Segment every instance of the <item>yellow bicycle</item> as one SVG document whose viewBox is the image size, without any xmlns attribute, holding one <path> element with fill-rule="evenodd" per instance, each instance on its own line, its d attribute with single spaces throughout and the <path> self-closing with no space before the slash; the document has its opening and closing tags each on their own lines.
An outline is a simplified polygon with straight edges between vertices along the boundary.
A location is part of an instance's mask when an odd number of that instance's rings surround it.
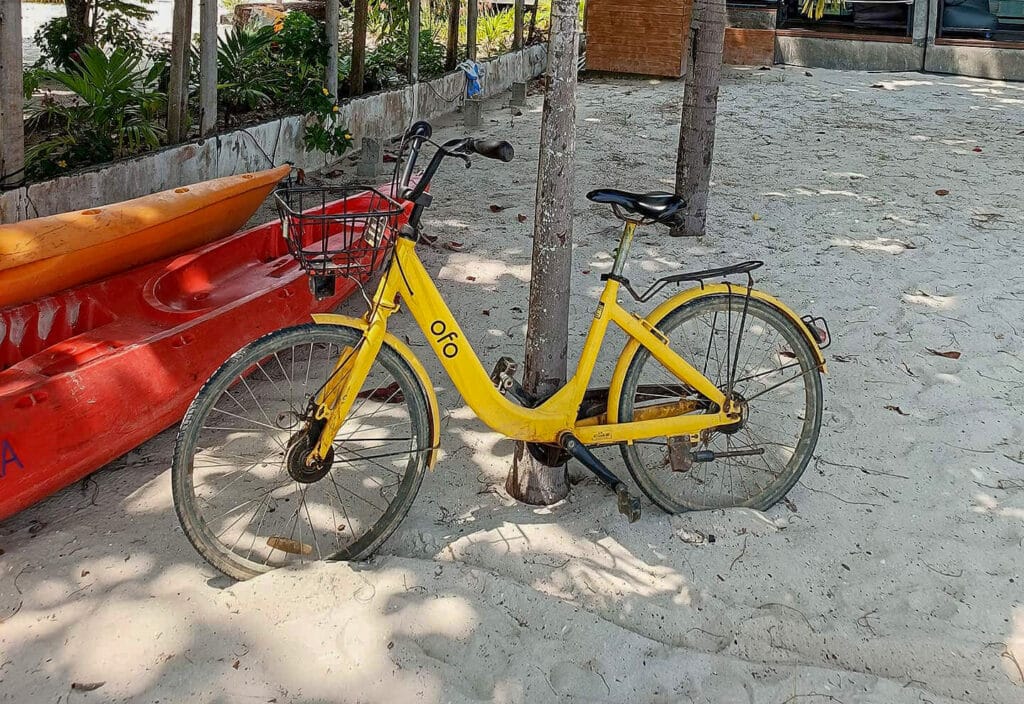
<svg viewBox="0 0 1024 704">
<path fill-rule="evenodd" d="M 640 516 L 640 501 L 591 451 L 590 447 L 617 444 L 637 485 L 656 505 L 669 512 L 736 506 L 767 508 L 782 498 L 800 477 L 814 450 L 822 417 L 822 349 L 829 341 L 823 318 L 799 317 L 775 298 L 753 288 L 752 272 L 761 262 L 670 275 L 637 294 L 623 272 L 637 225 L 645 223 L 671 224 L 685 206 L 673 194 L 633 194 L 615 190 L 592 191 L 590 200 L 609 204 L 625 224 L 573 377 L 549 398 L 530 398 L 515 378 L 515 365 L 505 357 L 489 375 L 416 254 L 422 212 L 430 205 L 429 183 L 444 159 L 478 155 L 509 162 L 514 152 L 506 141 L 458 139 L 435 145 L 428 123 L 417 123 L 405 137 L 393 186 L 411 210 L 406 226 L 394 227 L 403 204 L 374 190 L 375 206 L 363 212 L 328 215 L 299 205 L 311 187 L 285 188 L 279 195 L 283 232 L 317 288 L 329 287 L 337 276 L 364 277 L 375 268 L 384 270 L 363 318 L 316 314 L 314 323 L 276 331 L 237 351 L 205 384 L 187 412 L 178 435 L 172 470 L 174 502 L 186 536 L 205 559 L 228 576 L 241 580 L 294 561 L 367 558 L 393 533 L 411 506 L 426 468 L 434 465 L 440 443 L 439 413 L 433 386 L 422 364 L 408 346 L 387 331 L 389 318 L 405 304 L 458 391 L 486 426 L 508 438 L 525 441 L 538 458 L 577 459 L 616 493 L 619 509 L 632 522 Z M 599 349 L 612 322 L 629 336 L 606 388 L 588 388 Z M 643 303 L 669 284 L 697 284 L 669 298 L 642 319 L 618 303 L 623 290 Z M 417 183 L 412 176 L 422 146 L 431 143 L 438 149 Z M 746 284 L 706 282 L 743 274 Z"/>
</svg>

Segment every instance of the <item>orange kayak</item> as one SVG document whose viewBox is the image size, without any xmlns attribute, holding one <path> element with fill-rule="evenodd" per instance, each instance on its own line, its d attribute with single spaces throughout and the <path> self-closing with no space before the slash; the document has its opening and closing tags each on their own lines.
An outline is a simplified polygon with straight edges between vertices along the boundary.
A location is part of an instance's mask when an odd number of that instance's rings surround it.
<svg viewBox="0 0 1024 704">
<path fill-rule="evenodd" d="M 0 308 L 28 301 L 200 246 L 236 232 L 256 211 L 274 187 L 289 173 L 290 167 L 283 167 L 212 180 L 98 208 L 34 219 L 0 227 Z"/>
</svg>

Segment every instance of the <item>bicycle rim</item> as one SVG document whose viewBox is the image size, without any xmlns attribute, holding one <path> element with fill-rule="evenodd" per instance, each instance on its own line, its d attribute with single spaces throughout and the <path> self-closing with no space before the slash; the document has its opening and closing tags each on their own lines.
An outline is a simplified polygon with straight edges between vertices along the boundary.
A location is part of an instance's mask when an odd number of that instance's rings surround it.
<svg viewBox="0 0 1024 704">
<path fill-rule="evenodd" d="M 822 408 L 821 380 L 813 352 L 802 331 L 784 314 L 763 302 L 736 294 L 701 297 L 672 311 L 657 326 L 671 341 L 672 347 L 743 408 L 743 421 L 734 427 L 703 431 L 698 437 L 654 438 L 621 447 L 627 465 L 642 490 L 659 506 L 670 512 L 743 506 L 764 510 L 780 500 L 800 477 L 814 449 L 820 427 Z M 643 348 L 639 349 L 626 373 L 619 418 L 631 418 L 635 408 L 687 398 L 701 400 L 697 393 L 686 388 Z M 707 400 L 697 413 L 715 412 Z"/>
<path fill-rule="evenodd" d="M 390 535 L 408 510 L 421 481 L 429 450 L 430 440 L 427 405 L 416 377 L 401 357 L 387 346 L 383 347 L 332 446 L 331 461 L 323 467 L 307 468 L 303 460 L 311 445 L 307 409 L 310 400 L 329 377 L 340 354 L 360 344 L 361 331 L 343 327 L 308 325 L 272 333 L 238 352 L 206 383 L 188 411 L 179 434 L 173 469 L 174 499 L 185 533 L 205 559 L 230 576 L 242 579 L 285 565 L 325 559 L 358 559 L 368 556 Z"/>
</svg>

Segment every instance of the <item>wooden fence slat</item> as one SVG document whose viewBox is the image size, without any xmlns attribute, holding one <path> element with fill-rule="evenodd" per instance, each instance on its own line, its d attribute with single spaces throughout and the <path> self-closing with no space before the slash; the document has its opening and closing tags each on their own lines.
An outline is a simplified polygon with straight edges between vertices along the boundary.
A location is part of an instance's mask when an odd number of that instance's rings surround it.
<svg viewBox="0 0 1024 704">
<path fill-rule="evenodd" d="M 218 0 L 200 0 L 200 135 L 206 137 L 216 130 L 217 112 L 217 47 L 218 25 Z"/>
<path fill-rule="evenodd" d="M 469 60 L 475 61 L 477 57 L 477 30 L 479 7 L 479 0 L 468 0 L 467 17 L 467 56 Z"/>
<path fill-rule="evenodd" d="M 21 5 L 20 0 L 1 0 L 0 5 L 0 186 L 13 186 L 21 183 L 24 177 L 23 71 Z"/>
<path fill-rule="evenodd" d="M 187 102 L 192 13 L 192 0 L 174 0 L 172 20 L 172 37 L 168 94 L 167 136 L 170 144 L 183 142 L 187 133 Z"/>
<path fill-rule="evenodd" d="M 339 81 L 338 77 L 340 0 L 326 0 L 326 13 L 325 17 L 326 25 L 325 29 L 328 41 L 328 50 L 325 86 L 334 100 L 338 100 Z"/>
<path fill-rule="evenodd" d="M 514 22 L 513 45 L 514 50 L 522 49 L 524 36 L 524 0 L 515 0 L 514 5 Z"/>
<path fill-rule="evenodd" d="M 419 82 L 419 39 L 421 23 L 421 13 L 420 0 L 409 0 L 410 4 L 409 11 L 409 74 L 408 78 L 411 85 Z"/>
</svg>

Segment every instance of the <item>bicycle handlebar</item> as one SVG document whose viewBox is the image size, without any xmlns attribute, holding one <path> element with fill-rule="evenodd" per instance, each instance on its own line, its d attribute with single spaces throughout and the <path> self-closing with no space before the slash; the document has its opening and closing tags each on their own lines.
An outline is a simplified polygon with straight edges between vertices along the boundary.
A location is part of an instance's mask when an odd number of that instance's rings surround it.
<svg viewBox="0 0 1024 704">
<path fill-rule="evenodd" d="M 467 148 L 478 155 L 504 162 L 510 162 L 514 157 L 514 148 L 509 142 L 502 140 L 494 140 L 490 139 L 480 140 L 469 139 L 467 143 Z"/>
<path fill-rule="evenodd" d="M 452 139 L 440 145 L 415 187 L 409 187 L 415 165 L 424 142 L 428 141 L 432 133 L 432 127 L 426 121 L 420 121 L 413 124 L 405 136 L 411 142 L 410 155 L 403 172 L 401 183 L 401 197 L 407 200 L 416 201 L 425 191 L 444 158 L 452 156 L 464 159 L 468 168 L 470 164 L 467 154 L 474 154 L 508 163 L 514 158 L 514 147 L 505 140 L 461 138 Z"/>
</svg>

